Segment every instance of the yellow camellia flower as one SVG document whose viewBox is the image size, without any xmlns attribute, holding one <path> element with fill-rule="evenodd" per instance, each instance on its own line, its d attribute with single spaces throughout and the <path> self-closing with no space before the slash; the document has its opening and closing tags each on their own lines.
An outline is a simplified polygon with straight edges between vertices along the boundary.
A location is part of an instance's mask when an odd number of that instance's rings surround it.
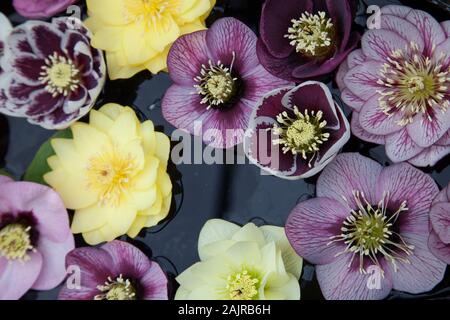
<svg viewBox="0 0 450 320">
<path fill-rule="evenodd" d="M 110 79 L 128 78 L 142 70 L 147 69 L 155 74 L 167 68 L 166 60 L 170 47 L 175 40 L 182 35 L 206 28 L 204 22 L 217 0 L 87 0 L 89 18 L 84 22 L 93 33 L 92 46 L 106 51 L 106 56 Z"/>
<path fill-rule="evenodd" d="M 171 206 L 172 186 L 170 178 L 166 171 L 170 149 L 170 140 L 166 135 L 155 131 L 152 121 L 140 122 L 132 109 L 115 104 L 107 104 L 98 111 L 91 110 L 89 124 L 78 122 L 70 126 L 74 139 L 52 139 L 51 144 L 56 154 L 47 159 L 52 170 L 44 176 L 44 180 L 60 194 L 67 208 L 76 210 L 71 227 L 74 234 L 82 233 L 86 243 L 93 245 L 106 241 L 110 241 L 124 234 L 134 237 L 145 227 L 153 226 L 166 217 Z"/>
<path fill-rule="evenodd" d="M 302 258 L 297 255 L 286 238 L 284 228 L 272 226 L 266 226 L 258 227 L 251 222 L 242 228 L 232 223 L 218 219 L 208 220 L 200 234 L 198 246 L 200 261 L 186 270 L 176 278 L 180 286 L 174 299 L 182 300 L 300 300 L 300 291 L 299 280 L 302 268 Z"/>
</svg>

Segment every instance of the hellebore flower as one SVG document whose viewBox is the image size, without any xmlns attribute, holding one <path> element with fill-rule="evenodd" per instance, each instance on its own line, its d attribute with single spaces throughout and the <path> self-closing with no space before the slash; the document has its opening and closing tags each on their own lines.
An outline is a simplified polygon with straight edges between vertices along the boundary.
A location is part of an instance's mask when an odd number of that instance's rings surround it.
<svg viewBox="0 0 450 320">
<path fill-rule="evenodd" d="M 297 179 L 310 177 L 318 173 L 331 161 L 350 138 L 350 126 L 343 112 L 333 99 L 329 90 L 322 82 L 305 82 L 298 86 L 278 89 L 268 93 L 256 107 L 251 116 L 249 127 L 244 140 L 244 150 L 248 158 L 259 167 L 279 177 L 287 179 Z"/>
<path fill-rule="evenodd" d="M 272 226 L 257 227 L 251 222 L 242 228 L 232 223 L 218 219 L 212 219 L 205 224 L 200 233 L 198 246 L 200 261 L 186 270 L 175 279 L 180 283 L 175 299 L 182 300 L 300 300 L 300 289 L 298 280 L 300 276 L 302 267 L 302 258 L 297 255 L 290 245 L 284 232 L 284 228 Z"/>
<path fill-rule="evenodd" d="M 174 43 L 168 55 L 168 64 L 169 74 L 174 83 L 167 91 L 162 102 L 163 116 L 175 127 L 186 130 L 192 134 L 200 135 L 194 128 L 194 121 L 201 122 L 204 141 L 214 147 L 221 148 L 230 148 L 242 142 L 244 133 L 247 128 L 249 116 L 254 106 L 264 94 L 276 88 L 291 84 L 270 75 L 259 63 L 256 54 L 256 36 L 253 31 L 241 22 L 233 18 L 223 18 L 216 21 L 208 31 L 200 31 L 183 36 Z"/>
<path fill-rule="evenodd" d="M 21 15 L 28 18 L 34 18 L 38 19 L 51 17 L 65 10 L 70 5 L 76 2 L 78 0 L 13 0 L 13 5 L 16 11 Z"/>
<path fill-rule="evenodd" d="M 381 9 L 381 29 L 368 30 L 362 37 L 362 48 L 353 52 L 341 66 L 337 76 L 337 81 L 342 92 L 342 100 L 353 109 L 352 128 L 353 133 L 363 140 L 385 145 L 387 156 L 394 162 L 407 161 L 416 166 L 432 166 L 450 152 L 450 109 L 449 105 L 450 89 L 450 21 L 444 22 L 440 25 L 434 18 L 427 13 L 402 6 L 386 6 Z"/>
<path fill-rule="evenodd" d="M 166 171 L 170 149 L 170 140 L 164 133 L 155 132 L 153 124 L 150 120 L 140 123 L 135 113 L 131 108 L 113 104 L 107 104 L 98 111 L 90 111 L 90 124 L 78 122 L 71 126 L 73 139 L 52 139 L 51 144 L 56 154 L 47 160 L 52 171 L 44 175 L 44 180 L 60 194 L 67 208 L 75 210 L 71 228 L 73 233 L 82 233 L 86 242 L 93 245 L 106 241 L 110 241 L 124 234 L 134 237 L 145 227 L 153 226 L 166 217 L 170 209 L 172 184 L 169 176 Z"/>
<path fill-rule="evenodd" d="M 298 82 L 328 74 L 335 70 L 351 51 L 355 48 L 359 41 L 360 35 L 351 29 L 357 2 L 353 0 L 334 1 L 316 0 L 285 0 L 281 5 L 279 0 L 267 0 L 263 6 L 260 27 L 260 38 L 257 45 L 257 54 L 262 65 L 272 74 L 289 81 Z"/>
<path fill-rule="evenodd" d="M 92 248 L 88 247 L 75 249 L 68 254 L 66 258 L 66 266 L 68 269 L 74 266 L 78 267 L 81 273 L 79 278 L 81 282 L 78 287 L 72 286 L 68 279 L 67 285 L 62 288 L 59 294 L 59 300 L 168 300 L 167 278 L 160 266 L 155 262 L 151 261 L 144 253 L 134 246 L 128 243 L 121 241 L 115 240 L 98 248 Z"/>
<path fill-rule="evenodd" d="M 64 262 L 66 254 L 74 248 L 74 239 L 70 231 L 68 215 L 63 203 L 57 193 L 45 186 L 27 182 L 15 182 L 4 176 L 0 176 L 0 300 L 15 300 L 23 296 L 29 289 L 40 290 L 51 290 L 64 280 L 66 273 Z"/>
<path fill-rule="evenodd" d="M 355 153 L 340 154 L 324 170 L 318 180 L 316 190 L 317 197 L 300 203 L 293 210 L 286 223 L 286 234 L 295 251 L 307 260 L 316 265 L 317 278 L 325 299 L 384 299 L 392 289 L 413 293 L 419 293 L 429 291 L 442 280 L 446 266 L 429 251 L 427 244 L 430 233 L 429 224 L 429 215 L 431 203 L 439 190 L 433 179 L 421 171 L 406 163 L 398 164 L 384 168 L 375 161 Z"/>
<path fill-rule="evenodd" d="M 129 78 L 141 71 L 147 69 L 154 74 L 167 68 L 166 62 L 168 52 L 172 44 L 179 36 L 205 28 L 204 22 L 215 4 L 215 0 L 122 0 L 87 0 L 89 18 L 85 21 L 89 28 L 93 32 L 92 45 L 97 48 L 105 50 L 110 79 Z"/>
<path fill-rule="evenodd" d="M 105 67 L 102 52 L 91 47 L 88 30 L 80 24 L 76 29 L 68 25 L 66 18 L 56 18 L 51 23 L 36 21 L 29 21 L 13 29 L 5 41 L 4 55 L 0 61 L 1 67 L 4 72 L 0 77 L 0 95 L 6 97 L 4 101 L 0 100 L 0 112 L 17 117 L 26 117 L 30 123 L 36 124 L 48 129 L 63 129 L 89 112 L 101 91 L 105 78 Z"/>
<path fill-rule="evenodd" d="M 431 234 L 429 240 L 429 247 L 432 253 L 437 257 L 448 264 L 450 264 L 450 184 L 440 192 L 433 202 L 430 213 L 430 217 L 432 228 Z"/>
</svg>

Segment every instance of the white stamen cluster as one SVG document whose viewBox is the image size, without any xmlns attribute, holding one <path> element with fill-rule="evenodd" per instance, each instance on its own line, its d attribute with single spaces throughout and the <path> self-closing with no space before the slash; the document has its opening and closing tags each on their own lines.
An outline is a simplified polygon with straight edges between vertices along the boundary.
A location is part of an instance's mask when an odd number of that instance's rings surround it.
<svg viewBox="0 0 450 320">
<path fill-rule="evenodd" d="M 412 123 L 415 115 L 420 114 L 425 114 L 429 121 L 433 121 L 433 116 L 436 108 L 440 109 L 443 113 L 449 108 L 450 72 L 450 68 L 448 62 L 449 57 L 447 53 L 441 52 L 438 59 L 431 58 L 422 54 L 416 42 L 411 42 L 409 46 L 404 49 L 398 49 L 393 52 L 384 64 L 379 72 L 380 77 L 376 83 L 384 88 L 377 91 L 380 95 L 379 101 L 379 105 L 381 109 L 386 115 L 391 116 L 398 112 L 402 113 L 401 119 L 397 120 L 397 124 L 404 126 Z"/>
<path fill-rule="evenodd" d="M 293 19 L 292 22 L 292 26 L 288 29 L 288 33 L 284 37 L 289 39 L 291 45 L 295 47 L 297 52 L 308 54 L 315 56 L 319 48 L 328 48 L 331 44 L 332 38 L 333 24 L 331 19 L 327 17 L 325 12 L 320 11 L 316 14 L 312 14 L 308 12 L 304 12 L 299 20 Z"/>
<path fill-rule="evenodd" d="M 357 191 L 353 191 L 354 200 L 357 205 L 357 209 L 351 211 L 350 215 L 345 220 L 341 228 L 341 234 L 330 237 L 329 245 L 335 242 L 344 242 L 346 248 L 335 256 L 350 253 L 352 257 L 348 265 L 349 268 L 357 256 L 359 260 L 359 271 L 366 274 L 365 265 L 365 261 L 375 265 L 384 273 L 383 269 L 379 261 L 379 257 L 382 256 L 392 263 L 395 273 L 398 269 L 398 262 L 409 264 L 410 262 L 405 256 L 413 255 L 414 246 L 407 244 L 404 240 L 401 235 L 394 231 L 394 225 L 402 212 L 408 211 L 406 201 L 402 202 L 396 212 L 388 215 L 387 208 L 389 201 L 389 192 L 385 192 L 379 203 L 374 207 L 369 203 L 362 192 Z M 345 202 L 349 201 L 344 196 Z"/>
<path fill-rule="evenodd" d="M 52 55 L 45 59 L 45 65 L 41 66 L 42 71 L 40 73 L 39 81 L 43 84 L 45 84 L 45 90 L 52 94 L 54 98 L 59 95 L 63 95 L 66 96 L 77 89 L 79 85 L 79 81 L 78 77 L 79 71 L 72 60 L 55 52 Z"/>
<path fill-rule="evenodd" d="M 25 261 L 29 260 L 28 251 L 36 251 L 32 244 L 30 235 L 31 227 L 27 227 L 23 225 L 17 223 L 13 223 L 5 226 L 0 231 L 0 257 L 4 257 L 9 260 L 18 260 Z"/>
<path fill-rule="evenodd" d="M 94 300 L 136 300 L 136 293 L 134 288 L 131 284 L 130 280 L 123 278 L 122 273 L 114 281 L 110 276 L 104 285 L 98 285 L 97 289 L 103 293 L 95 296 Z"/>
<path fill-rule="evenodd" d="M 294 105 L 294 113 L 295 117 L 290 117 L 286 111 L 283 112 L 277 116 L 277 120 L 278 124 L 275 124 L 272 129 L 273 133 L 279 137 L 273 140 L 273 145 L 283 145 L 282 149 L 283 153 L 292 152 L 293 155 L 298 154 L 302 155 L 303 159 L 307 160 L 308 156 L 312 155 L 309 164 L 311 167 L 311 161 L 316 153 L 320 150 L 319 147 L 330 138 L 330 134 L 326 132 L 323 132 L 327 122 L 322 120 L 323 114 L 322 110 L 317 112 L 313 111 L 310 112 L 306 109 L 303 113 L 299 111 L 298 107 Z"/>
</svg>

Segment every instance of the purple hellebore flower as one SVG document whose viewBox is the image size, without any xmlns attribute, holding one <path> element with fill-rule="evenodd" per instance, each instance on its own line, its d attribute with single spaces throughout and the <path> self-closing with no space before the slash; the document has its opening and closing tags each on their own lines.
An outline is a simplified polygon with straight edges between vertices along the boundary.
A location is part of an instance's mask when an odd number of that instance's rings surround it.
<svg viewBox="0 0 450 320">
<path fill-rule="evenodd" d="M 439 189 L 431 177 L 407 163 L 397 164 L 384 168 L 375 161 L 355 153 L 345 153 L 340 155 L 324 169 L 318 180 L 316 190 L 317 197 L 300 203 L 293 210 L 286 223 L 286 234 L 293 247 L 299 255 L 316 265 L 317 278 L 325 299 L 384 299 L 392 289 L 413 293 L 419 293 L 429 291 L 442 280 L 447 265 L 435 257 L 428 248 L 430 206 Z"/>
<path fill-rule="evenodd" d="M 48 129 L 63 129 L 89 112 L 101 91 L 105 78 L 105 65 L 102 52 L 90 46 L 89 31 L 81 24 L 74 28 L 66 18 L 56 18 L 50 23 L 38 21 L 29 21 L 13 29 L 6 38 L 4 51 L 0 61 L 0 65 L 4 72 L 0 76 L 0 112 L 17 117 L 26 117 L 30 123 L 37 124 Z"/>
<path fill-rule="evenodd" d="M 263 6 L 260 27 L 260 38 L 257 44 L 257 54 L 262 65 L 271 73 L 276 76 L 290 81 L 299 82 L 312 78 L 323 76 L 332 72 L 358 44 L 360 37 L 358 33 L 350 31 L 357 5 L 357 1 L 351 0 L 336 1 L 332 0 L 286 0 L 281 4 L 279 0 L 267 0 Z"/>
<path fill-rule="evenodd" d="M 253 31 L 241 22 L 233 18 L 223 18 L 216 21 L 209 30 L 198 31 L 181 37 L 173 44 L 168 56 L 168 66 L 169 74 L 174 83 L 167 91 L 162 102 L 162 109 L 165 119 L 176 127 L 197 135 L 201 134 L 194 129 L 194 121 L 200 121 L 204 141 L 214 147 L 221 148 L 229 148 L 242 142 L 249 118 L 254 106 L 264 94 L 276 88 L 291 84 L 269 74 L 259 63 L 256 54 L 256 36 Z"/>
<path fill-rule="evenodd" d="M 392 5 L 381 8 L 381 28 L 367 31 L 362 37 L 362 48 L 352 52 L 341 66 L 336 79 L 342 93 L 342 100 L 354 110 L 351 124 L 353 133 L 363 140 L 384 145 L 388 157 L 394 162 L 407 161 L 416 166 L 424 167 L 434 165 L 450 152 L 450 20 L 440 24 L 428 13 L 403 6 Z"/>
<path fill-rule="evenodd" d="M 250 161 L 265 170 L 279 177 L 292 180 L 310 177 L 318 173 L 331 161 L 350 138 L 350 126 L 343 112 L 333 99 L 330 91 L 327 86 L 320 82 L 308 81 L 296 87 L 289 87 L 275 90 L 267 94 L 256 107 L 251 116 L 249 127 L 244 140 L 244 150 Z"/>
<path fill-rule="evenodd" d="M 23 296 L 29 289 L 42 290 L 51 290 L 64 280 L 66 273 L 64 263 L 66 254 L 74 248 L 74 239 L 70 230 L 68 215 L 63 203 L 58 194 L 46 186 L 27 182 L 15 182 L 4 176 L 0 176 L 0 300 L 15 300 Z"/>
<path fill-rule="evenodd" d="M 114 240 L 98 248 L 88 247 L 75 249 L 68 254 L 66 258 L 66 268 L 75 267 L 80 268 L 80 287 L 74 288 L 68 284 L 61 289 L 59 296 L 60 300 L 168 300 L 168 283 L 166 275 L 158 264 L 150 260 L 144 253 L 134 246 L 124 241 Z"/>
<path fill-rule="evenodd" d="M 448 264 L 450 264 L 450 184 L 440 192 L 433 202 L 430 213 L 430 217 L 432 228 L 431 234 L 429 240 L 429 247 L 432 253 L 437 257 Z"/>
<path fill-rule="evenodd" d="M 63 11 L 70 5 L 76 2 L 78 0 L 13 0 L 13 5 L 17 12 L 21 15 L 28 18 L 37 18 L 35 19 L 43 18 L 47 18 L 52 16 Z"/>
</svg>

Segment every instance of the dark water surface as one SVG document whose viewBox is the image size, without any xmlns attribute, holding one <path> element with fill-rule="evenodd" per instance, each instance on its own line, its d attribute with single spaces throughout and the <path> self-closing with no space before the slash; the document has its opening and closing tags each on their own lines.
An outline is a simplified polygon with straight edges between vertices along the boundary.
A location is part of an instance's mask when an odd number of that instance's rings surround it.
<svg viewBox="0 0 450 320">
<path fill-rule="evenodd" d="M 209 218 L 220 218 L 243 224 L 252 221 L 258 224 L 269 224 L 283 226 L 288 214 L 298 202 L 314 196 L 316 178 L 297 181 L 286 181 L 275 177 L 261 175 L 257 167 L 249 164 L 241 165 L 194 165 L 182 164 L 177 166 L 173 165 L 169 171 L 174 185 L 174 199 L 170 217 L 158 226 L 144 230 L 136 239 L 126 239 L 139 247 L 153 257 L 172 278 L 172 296 L 175 289 L 174 277 L 198 260 L 197 249 L 197 239 L 200 229 Z M 97 108 L 107 102 L 114 102 L 133 107 L 144 118 L 151 119 L 159 130 L 170 136 L 174 128 L 162 117 L 160 100 L 171 83 L 167 74 L 162 74 L 152 77 L 149 72 L 142 72 L 131 79 L 108 82 L 97 104 Z M 4 168 L 18 179 L 22 176 L 41 144 L 54 133 L 29 124 L 23 119 L 0 116 L 0 168 Z M 241 20 L 257 31 L 262 0 L 220 0 L 208 21 L 210 23 L 223 16 L 233 16 Z M 376 146 L 353 137 L 345 147 L 344 152 L 359 152 L 376 160 L 385 165 L 390 163 L 385 154 L 383 146 Z M 301 279 L 302 299 L 323 299 L 315 277 L 313 267 L 305 263 L 304 271 Z M 446 157 L 432 169 L 425 169 L 436 181 L 442 187 L 448 183 L 450 176 L 449 157 Z M 400 1 L 404 4 L 427 11 L 441 21 L 450 19 L 448 12 L 424 0 L 417 1 Z M 450 298 L 450 271 L 446 278 L 433 292 L 418 297 L 439 298 Z M 29 292 L 24 299 L 55 299 L 59 288 L 46 292 Z M 1 11 L 9 15 L 14 25 L 24 20 L 13 12 L 9 4 L 3 4 Z M 401 2 L 384 0 L 360 1 L 364 6 L 372 4 L 383 5 Z M 393 292 L 389 298 L 417 298 L 417 296 Z M 84 246 L 81 236 L 76 236 L 77 246 Z M 364 25 L 363 7 L 358 22 Z"/>
</svg>

